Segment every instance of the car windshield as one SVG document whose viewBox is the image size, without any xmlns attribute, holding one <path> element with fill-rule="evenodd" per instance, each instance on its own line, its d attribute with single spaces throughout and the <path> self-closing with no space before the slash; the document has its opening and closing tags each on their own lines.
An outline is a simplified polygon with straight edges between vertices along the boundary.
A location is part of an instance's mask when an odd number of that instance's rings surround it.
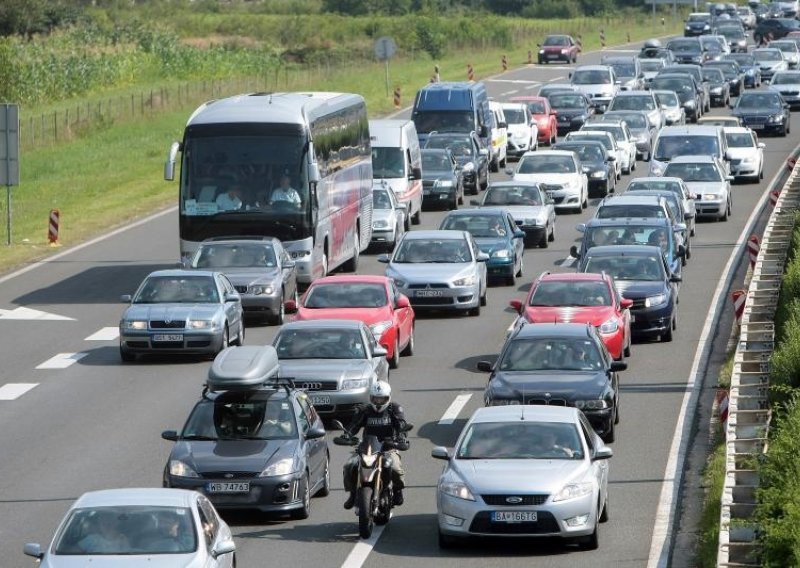
<svg viewBox="0 0 800 568">
<path fill-rule="evenodd" d="M 713 135 L 705 136 L 685 136 L 674 134 L 676 135 L 662 136 L 657 139 L 654 158 L 659 161 L 668 161 L 678 156 L 691 155 L 719 155 L 719 142 L 718 137 Z"/>
<path fill-rule="evenodd" d="M 721 83 L 726 82 L 722 71 L 718 69 L 705 68 L 703 71 L 703 78 L 707 81 L 713 83 Z"/>
<path fill-rule="evenodd" d="M 668 107 L 680 107 L 680 102 L 677 96 L 674 92 L 659 92 L 655 94 L 657 99 L 660 105 L 664 105 Z"/>
<path fill-rule="evenodd" d="M 643 59 L 640 64 L 642 68 L 643 72 L 656 72 L 665 67 L 663 60 L 659 59 Z"/>
<path fill-rule="evenodd" d="M 689 41 L 687 42 L 670 42 L 668 45 L 668 49 L 676 53 L 699 53 L 702 49 L 700 43 L 695 41 Z"/>
<path fill-rule="evenodd" d="M 247 394 L 225 393 L 214 400 L 204 399 L 195 406 L 181 434 L 181 439 L 203 441 L 226 440 L 283 440 L 296 438 L 297 434 L 296 423 L 290 400 L 284 399 L 277 399 L 269 393 L 258 392 L 254 395 Z"/>
<path fill-rule="evenodd" d="M 514 108 L 503 108 L 507 124 L 522 124 L 527 125 L 528 122 L 527 117 L 524 111 L 520 109 Z"/>
<path fill-rule="evenodd" d="M 708 65 L 706 69 L 716 69 L 721 71 L 726 78 L 731 78 L 737 75 L 737 65 L 732 62 L 720 62 L 712 65 Z"/>
<path fill-rule="evenodd" d="M 601 219 L 616 218 L 666 218 L 665 210 L 660 205 L 630 204 L 619 204 L 610 203 L 605 205 L 601 205 L 597 210 L 596 217 Z"/>
<path fill-rule="evenodd" d="M 280 360 L 293 359 L 367 359 L 361 332 L 358 328 L 318 328 L 288 329 L 284 328 L 275 339 L 274 344 Z"/>
<path fill-rule="evenodd" d="M 606 225 L 597 227 L 587 227 L 584 239 L 585 248 L 608 245 L 638 245 L 661 246 L 668 251 L 669 245 L 668 237 L 663 227 L 650 225 L 625 225 L 613 226 Z M 602 271 L 593 269 L 585 272 L 597 272 Z M 606 257 L 601 257 L 600 262 Z"/>
<path fill-rule="evenodd" d="M 611 103 L 610 110 L 626 110 L 645 111 L 654 110 L 656 107 L 652 97 L 648 95 L 646 96 L 619 96 L 614 98 Z"/>
<path fill-rule="evenodd" d="M 576 70 L 573 74 L 571 80 L 572 84 L 579 85 L 608 84 L 612 83 L 611 77 L 609 72 L 604 70 Z"/>
<path fill-rule="evenodd" d="M 723 28 L 718 30 L 719 34 L 725 37 L 729 40 L 737 40 L 746 38 L 744 32 L 739 28 L 732 28 Z"/>
<path fill-rule="evenodd" d="M 547 422 L 535 422 L 515 420 L 514 422 L 477 422 L 470 425 L 456 452 L 457 459 L 566 459 L 579 460 L 583 459 L 583 451 L 578 431 L 575 425 L 571 423 Z"/>
<path fill-rule="evenodd" d="M 557 149 L 568 150 L 576 153 L 584 164 L 595 162 L 605 162 L 605 153 L 597 144 L 586 144 L 566 143 L 557 145 Z"/>
<path fill-rule="evenodd" d="M 524 372 L 553 370 L 570 371 L 598 371 L 604 368 L 605 364 L 602 354 L 596 344 L 589 339 L 557 338 L 514 338 L 504 350 L 498 363 L 499 371 Z"/>
<path fill-rule="evenodd" d="M 612 113 L 604 115 L 602 116 L 608 116 L 609 119 L 614 120 L 623 120 L 628 124 L 629 128 L 636 129 L 643 129 L 648 128 L 649 124 L 646 115 L 635 112 L 617 115 L 613 110 Z"/>
<path fill-rule="evenodd" d="M 678 195 L 682 195 L 682 189 L 680 183 L 676 181 L 669 181 L 653 180 L 639 181 L 633 180 L 628 186 L 626 191 L 643 190 L 656 190 L 669 191 Z"/>
<path fill-rule="evenodd" d="M 372 159 L 373 179 L 392 179 L 405 177 L 405 156 L 402 148 L 396 147 L 380 147 L 372 146 Z"/>
<path fill-rule="evenodd" d="M 552 107 L 558 109 L 567 109 L 584 108 L 585 104 L 584 97 L 578 94 L 561 93 L 557 94 L 549 95 L 549 100 Z"/>
<path fill-rule="evenodd" d="M 560 173 L 575 173 L 575 166 L 573 158 L 567 155 L 533 155 L 523 157 L 517 169 L 518 174 Z"/>
<path fill-rule="evenodd" d="M 770 49 L 766 50 L 757 50 L 753 51 L 753 56 L 755 60 L 760 62 L 763 61 L 767 62 L 772 61 L 780 61 L 783 59 L 782 55 L 780 51 L 776 49 Z"/>
<path fill-rule="evenodd" d="M 536 101 L 537 102 L 528 102 L 527 105 L 529 109 L 532 114 L 544 114 L 546 111 L 545 103 Z"/>
<path fill-rule="evenodd" d="M 614 70 L 618 77 L 633 77 L 636 73 L 636 69 L 634 64 L 628 63 L 615 63 L 617 62 L 609 64 Z"/>
<path fill-rule="evenodd" d="M 708 22 L 709 18 L 709 16 L 705 15 L 700 15 L 694 14 L 696 15 L 690 15 L 687 20 L 687 21 L 692 22 Z"/>
<path fill-rule="evenodd" d="M 651 87 L 658 90 L 672 91 L 676 93 L 683 92 L 689 92 L 693 91 L 693 86 L 689 78 L 684 79 L 684 78 L 673 77 L 667 78 L 660 78 L 658 77 L 653 80 Z"/>
<path fill-rule="evenodd" d="M 450 238 L 446 239 L 438 239 L 410 238 L 403 240 L 392 258 L 392 263 L 465 263 L 473 261 L 468 243 L 463 239 Z"/>
<path fill-rule="evenodd" d="M 328 284 L 312 284 L 305 296 L 302 307 L 311 309 L 326 308 L 372 308 L 385 306 L 388 302 L 384 284 L 336 282 Z"/>
<path fill-rule="evenodd" d="M 133 300 L 133 304 L 172 303 L 219 303 L 219 297 L 213 276 L 152 276 L 147 278 Z"/>
<path fill-rule="evenodd" d="M 465 230 L 477 238 L 494 238 L 510 236 L 503 217 L 496 214 L 482 214 L 468 215 L 461 214 L 447 216 L 443 221 L 440 228 L 446 230 Z"/>
<path fill-rule="evenodd" d="M 423 171 L 429 170 L 440 171 L 447 171 L 452 169 L 452 163 L 446 153 L 441 151 L 433 152 L 428 152 L 426 151 L 422 153 L 422 167 Z"/>
<path fill-rule="evenodd" d="M 187 554 L 197 551 L 197 535 L 191 510 L 187 508 L 143 505 L 110 506 L 77 508 L 71 511 L 59 535 L 54 548 L 54 554 L 67 556 L 112 555 L 128 556 L 139 555 Z M 106 561 L 97 561 L 98 566 Z"/>
<path fill-rule="evenodd" d="M 470 132 L 476 129 L 475 119 L 471 111 L 458 110 L 460 111 L 416 111 L 413 115 L 413 120 L 418 133 L 428 133 L 433 131 L 456 132 Z"/>
<path fill-rule="evenodd" d="M 626 139 L 624 130 L 619 126 L 607 124 L 600 122 L 591 123 L 591 125 L 586 127 L 586 130 L 590 130 L 603 131 L 613 134 L 618 141 L 623 141 Z"/>
<path fill-rule="evenodd" d="M 495 205 L 499 206 L 506 205 L 512 206 L 516 205 L 535 206 L 542 206 L 542 201 L 541 194 L 539 189 L 535 187 L 525 186 L 489 186 L 483 202 L 484 205 Z"/>
<path fill-rule="evenodd" d="M 797 45 L 793 42 L 771 42 L 770 45 L 771 48 L 776 48 L 784 52 L 789 53 L 793 53 L 797 52 Z"/>
<path fill-rule="evenodd" d="M 605 134 L 593 133 L 585 131 L 581 132 L 571 132 L 567 134 L 565 141 L 573 142 L 585 140 L 598 141 L 603 144 L 607 151 L 613 150 L 613 143 L 610 136 Z"/>
<path fill-rule="evenodd" d="M 749 132 L 738 132 L 736 133 L 726 133 L 726 138 L 728 146 L 732 148 L 751 148 L 756 146 L 752 136 Z"/>
<path fill-rule="evenodd" d="M 708 163 L 677 163 L 673 162 L 668 164 L 664 172 L 664 176 L 678 177 L 687 182 L 696 182 L 703 181 L 714 182 L 723 181 L 719 170 L 714 164 Z"/>
<path fill-rule="evenodd" d="M 755 59 L 752 55 L 746 54 L 737 54 L 728 55 L 726 58 L 736 62 L 741 66 L 753 66 L 755 63 Z"/>
<path fill-rule="evenodd" d="M 612 301 L 610 291 L 607 283 L 603 281 L 567 281 L 543 280 L 536 287 L 529 301 L 529 306 L 550 307 L 612 306 Z"/>
<path fill-rule="evenodd" d="M 568 46 L 569 42 L 568 38 L 563 36 L 548 36 L 544 41 L 542 45 L 545 46 Z"/>
<path fill-rule="evenodd" d="M 777 93 L 744 93 L 739 98 L 735 107 L 737 109 L 778 110 L 782 108 L 782 101 L 781 96 Z"/>
<path fill-rule="evenodd" d="M 770 85 L 795 85 L 800 84 L 800 73 L 776 73 L 770 83 Z"/>
<path fill-rule="evenodd" d="M 379 189 L 373 189 L 373 209 L 380 210 L 388 210 L 392 209 L 392 203 L 391 198 L 387 190 Z"/>
<path fill-rule="evenodd" d="M 255 243 L 249 244 L 216 243 L 212 244 L 202 244 L 195 255 L 191 264 L 192 268 L 213 269 L 274 267 L 277 265 L 275 252 L 272 245 Z"/>
<path fill-rule="evenodd" d="M 658 281 L 664 279 L 664 273 L 663 260 L 657 255 L 648 256 L 643 255 L 627 256 L 618 255 L 612 256 L 594 256 L 590 254 L 586 260 L 584 271 L 597 273 L 604 272 L 612 276 L 617 281 Z"/>
</svg>

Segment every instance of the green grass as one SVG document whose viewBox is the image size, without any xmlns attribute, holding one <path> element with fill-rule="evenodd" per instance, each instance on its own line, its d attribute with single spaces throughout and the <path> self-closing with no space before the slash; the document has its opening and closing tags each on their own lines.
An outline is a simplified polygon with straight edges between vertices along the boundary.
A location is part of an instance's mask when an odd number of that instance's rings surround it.
<svg viewBox="0 0 800 568">
<path fill-rule="evenodd" d="M 717 559 L 722 492 L 725 478 L 725 444 L 721 441 L 715 447 L 706 464 L 703 474 L 703 485 L 705 489 L 705 494 L 701 516 L 698 526 L 698 538 L 696 554 L 696 563 L 699 568 L 715 568 Z"/>
<path fill-rule="evenodd" d="M 180 108 L 154 109 L 144 116 L 112 115 L 74 129 L 71 139 L 42 148 L 32 148 L 22 154 L 21 186 L 13 189 L 13 245 L 0 247 L 0 269 L 8 269 L 51 253 L 46 240 L 49 210 L 56 207 L 61 213 L 61 243 L 73 245 L 115 226 L 176 202 L 177 185 L 162 180 L 163 163 L 170 143 L 180 138 L 183 125 L 199 99 Z M 410 105 L 417 89 L 429 81 L 435 63 L 439 63 L 442 80 L 465 80 L 467 63 L 473 65 L 477 80 L 501 72 L 501 55 L 507 55 L 510 68 L 518 67 L 526 63 L 528 46 L 520 45 L 516 49 L 456 50 L 435 62 L 426 56 L 393 59 L 390 68 L 391 86 L 401 85 L 403 106 Z M 394 110 L 391 97 L 386 97 L 382 64 L 361 63 L 339 69 L 316 68 L 282 75 L 276 88 L 329 90 L 359 93 L 366 97 L 371 116 L 380 116 Z M 23 128 L 29 119 L 75 106 L 77 101 L 72 100 L 22 111 Z M 240 81 L 218 82 L 214 97 L 241 92 L 246 85 Z M 631 41 L 655 35 L 644 17 L 631 33 Z M 608 46 L 627 41 L 624 30 L 607 31 Z M 599 38 L 583 35 L 584 51 L 590 51 L 599 46 Z M 114 94 L 125 100 L 138 91 L 133 87 L 116 90 Z M 110 94 L 105 92 L 81 97 L 92 105 Z M 0 202 L 0 224 L 5 230 L 6 208 L 4 197 Z M 146 87 L 158 93 L 162 87 L 177 85 L 174 80 Z"/>
</svg>

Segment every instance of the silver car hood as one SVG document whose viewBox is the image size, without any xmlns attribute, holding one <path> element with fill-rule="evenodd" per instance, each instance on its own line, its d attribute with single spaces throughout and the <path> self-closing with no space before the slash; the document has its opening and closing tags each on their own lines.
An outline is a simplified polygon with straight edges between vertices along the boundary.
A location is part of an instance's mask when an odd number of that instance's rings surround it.
<svg viewBox="0 0 800 568">
<path fill-rule="evenodd" d="M 592 96 L 598 96 L 596 95 L 611 97 L 618 91 L 617 87 L 607 84 L 597 84 L 591 85 L 574 85 L 582 93 Z"/>
<path fill-rule="evenodd" d="M 751 157 L 754 158 L 758 158 L 758 153 L 756 147 L 736 147 L 738 148 L 729 147 L 728 152 L 729 156 L 733 159 L 739 159 Z"/>
<path fill-rule="evenodd" d="M 250 266 L 245 268 L 228 268 L 224 269 L 224 273 L 229 279 L 233 285 L 247 285 L 260 282 L 272 282 L 280 276 L 280 272 L 277 268 L 265 269 L 254 269 Z"/>
<path fill-rule="evenodd" d="M 543 183 L 564 185 L 576 180 L 578 174 L 574 173 L 557 173 L 525 174 L 515 173 L 513 177 L 514 181 L 529 181 Z"/>
<path fill-rule="evenodd" d="M 403 279 L 411 283 L 447 282 L 471 275 L 473 270 L 473 263 L 391 263 L 389 267 L 390 271 L 396 274 Z"/>
<path fill-rule="evenodd" d="M 719 193 L 720 192 L 727 191 L 728 187 L 725 182 L 709 182 L 705 181 L 703 182 L 686 182 L 687 187 L 690 189 L 690 192 L 700 193 L 709 192 Z"/>
<path fill-rule="evenodd" d="M 525 124 L 516 123 L 508 125 L 508 136 L 514 138 L 524 138 L 530 135 L 532 131 L 530 126 Z"/>
<path fill-rule="evenodd" d="M 514 205 L 501 205 L 502 208 L 510 212 L 513 218 L 517 221 L 534 218 L 546 217 L 548 211 L 547 210 L 546 206 L 536 206 Z"/>
<path fill-rule="evenodd" d="M 452 460 L 453 468 L 462 478 L 473 492 L 480 494 L 513 494 L 517 492 L 554 494 L 570 481 L 585 474 L 587 467 L 586 460 L 535 459 L 519 459 L 463 460 Z"/>
<path fill-rule="evenodd" d="M 340 382 L 346 378 L 358 378 L 366 376 L 371 376 L 373 371 L 371 361 L 365 360 L 343 359 L 281 359 L 279 363 L 281 376 L 298 379 L 336 380 Z"/>
<path fill-rule="evenodd" d="M 770 85 L 768 88 L 771 90 L 779 92 L 783 92 L 800 91 L 800 84 L 781 84 L 777 85 Z"/>
<path fill-rule="evenodd" d="M 149 568 L 200 568 L 207 566 L 201 557 L 195 557 L 195 553 L 185 554 L 133 555 L 97 555 L 75 556 L 69 555 L 49 556 L 40 564 L 40 568 L 87 568 L 110 567 L 140 568 L 145 565 Z"/>
<path fill-rule="evenodd" d="M 218 314 L 220 308 L 220 304 L 135 304 L 128 307 L 123 315 L 123 319 L 136 320 L 184 321 L 188 319 L 209 319 Z"/>
</svg>

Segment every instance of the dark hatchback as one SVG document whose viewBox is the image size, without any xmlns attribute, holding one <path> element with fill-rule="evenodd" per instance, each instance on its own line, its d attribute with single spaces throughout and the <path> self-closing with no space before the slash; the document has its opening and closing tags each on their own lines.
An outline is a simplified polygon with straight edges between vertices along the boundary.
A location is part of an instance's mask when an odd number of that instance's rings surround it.
<svg viewBox="0 0 800 568">
<path fill-rule="evenodd" d="M 489 172 L 489 152 L 483 145 L 475 132 L 468 133 L 430 133 L 426 139 L 424 149 L 449 149 L 461 167 L 465 192 L 467 188 L 474 194 L 478 193 L 479 189 L 484 189 L 488 186 Z"/>
<path fill-rule="evenodd" d="M 771 133 L 785 137 L 790 131 L 790 119 L 791 115 L 789 107 L 778 92 L 761 90 L 744 93 L 737 99 L 736 104 L 732 106 L 732 115 L 738 117 L 744 126 L 761 133 Z"/>
<path fill-rule="evenodd" d="M 744 88 L 753 88 L 760 87 L 762 83 L 761 70 L 759 65 L 751 53 L 732 53 L 723 57 L 722 61 L 733 61 L 737 63 L 741 69 L 743 76 Z"/>
<path fill-rule="evenodd" d="M 548 95 L 547 97 L 553 110 L 556 112 L 557 131 L 560 136 L 570 132 L 579 130 L 594 112 L 594 108 L 588 98 L 585 94 L 576 92 L 572 93 L 568 92 L 556 92 Z"/>
<path fill-rule="evenodd" d="M 602 143 L 594 141 L 568 141 L 557 143 L 552 149 L 573 151 L 579 156 L 583 171 L 588 177 L 588 189 L 590 197 L 595 196 L 603 197 L 616 190 L 616 172 L 614 162 L 616 158 L 608 152 Z"/>
<path fill-rule="evenodd" d="M 430 148 L 421 150 L 422 162 L 423 205 L 448 209 L 456 209 L 459 203 L 463 203 L 464 189 L 462 169 L 449 149 L 434 149 Z"/>
<path fill-rule="evenodd" d="M 627 362 L 613 361 L 595 327 L 589 324 L 567 323 L 525 324 L 515 329 L 506 341 L 496 362 L 478 361 L 478 370 L 491 373 L 484 394 L 485 406 L 495 406 L 515 404 L 572 406 L 581 409 L 597 433 L 607 442 L 613 442 L 615 437 L 615 425 L 619 420 L 619 379 L 617 373 L 627 368 Z"/>
<path fill-rule="evenodd" d="M 725 79 L 728 83 L 731 96 L 739 96 L 744 89 L 745 75 L 738 63 L 734 61 L 724 59 L 719 61 L 711 61 L 707 62 L 703 65 L 704 69 L 709 68 L 721 70 Z"/>
<path fill-rule="evenodd" d="M 682 277 L 671 272 L 659 247 L 636 245 L 611 245 L 592 247 L 580 259 L 577 271 L 582 272 L 606 273 L 612 276 L 622 297 L 632 300 L 631 315 L 631 331 L 633 337 L 648 338 L 658 336 L 662 342 L 672 342 L 674 331 L 677 327 L 677 316 L 678 286 Z"/>
<path fill-rule="evenodd" d="M 313 494 L 325 496 L 330 492 L 329 457 L 324 425 L 303 391 L 277 386 L 248 389 L 206 392 L 193 409 L 182 431 L 164 431 L 161 438 L 176 442 L 171 452 L 164 473 L 163 486 L 194 490 L 207 496 L 218 509 L 253 509 L 264 512 L 289 514 L 295 518 L 308 518 Z"/>
</svg>

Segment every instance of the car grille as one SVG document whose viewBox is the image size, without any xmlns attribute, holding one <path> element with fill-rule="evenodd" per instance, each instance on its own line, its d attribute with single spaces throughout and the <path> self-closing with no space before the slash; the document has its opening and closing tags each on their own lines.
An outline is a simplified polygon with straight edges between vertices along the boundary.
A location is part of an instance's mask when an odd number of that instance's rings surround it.
<svg viewBox="0 0 800 568">
<path fill-rule="evenodd" d="M 408 289 L 424 289 L 428 288 L 435 289 L 446 289 L 450 287 L 445 283 L 424 283 L 422 284 L 409 284 Z"/>
<path fill-rule="evenodd" d="M 436 184 L 436 180 L 423 180 L 423 184 L 422 184 L 424 189 L 431 189 Z"/>
<path fill-rule="evenodd" d="M 150 329 L 184 329 L 186 324 L 185 320 L 166 321 L 162 320 L 150 320 Z"/>
<path fill-rule="evenodd" d="M 339 386 L 337 381 L 319 381 L 312 379 L 306 379 L 304 380 L 297 380 L 293 381 L 294 387 L 300 389 L 308 391 L 338 391 Z"/>
<path fill-rule="evenodd" d="M 541 189 L 545 191 L 558 191 L 563 189 L 563 186 L 559 184 L 541 184 Z"/>
<path fill-rule="evenodd" d="M 528 398 L 530 397 L 524 399 L 526 405 L 540 405 L 563 406 L 569 406 L 569 405 L 566 399 L 556 398 L 547 399 L 545 398 Z"/>
<path fill-rule="evenodd" d="M 730 161 L 730 165 L 733 166 L 738 166 L 741 162 L 743 160 L 739 159 L 731 159 Z"/>
<path fill-rule="evenodd" d="M 520 506 L 541 505 L 545 503 L 549 497 L 549 495 L 546 494 L 542 495 L 480 495 L 486 504 L 496 506 Z M 515 497 L 523 499 L 518 503 L 509 503 L 506 499 L 509 497 Z"/>
<path fill-rule="evenodd" d="M 205 479 L 228 479 L 232 480 L 249 478 L 253 478 L 257 476 L 258 472 L 213 471 L 212 471 L 210 472 L 197 472 Z"/>
<path fill-rule="evenodd" d="M 233 287 L 235 288 L 235 289 L 238 293 L 243 294 L 248 292 L 248 286 L 244 285 L 238 285 Z"/>
<path fill-rule="evenodd" d="M 781 94 L 785 96 L 795 96 L 800 95 L 800 91 L 781 91 Z"/>
<path fill-rule="evenodd" d="M 559 526 L 552 513 L 545 511 L 539 511 L 537 514 L 538 522 L 504 523 L 492 523 L 490 519 L 491 512 L 483 511 L 475 515 L 469 529 L 472 533 L 497 534 L 548 534 L 560 532 Z"/>
<path fill-rule="evenodd" d="M 640 310 L 645 308 L 646 307 L 645 302 L 647 301 L 643 298 L 639 299 L 634 299 L 631 308 L 631 310 Z"/>
</svg>

